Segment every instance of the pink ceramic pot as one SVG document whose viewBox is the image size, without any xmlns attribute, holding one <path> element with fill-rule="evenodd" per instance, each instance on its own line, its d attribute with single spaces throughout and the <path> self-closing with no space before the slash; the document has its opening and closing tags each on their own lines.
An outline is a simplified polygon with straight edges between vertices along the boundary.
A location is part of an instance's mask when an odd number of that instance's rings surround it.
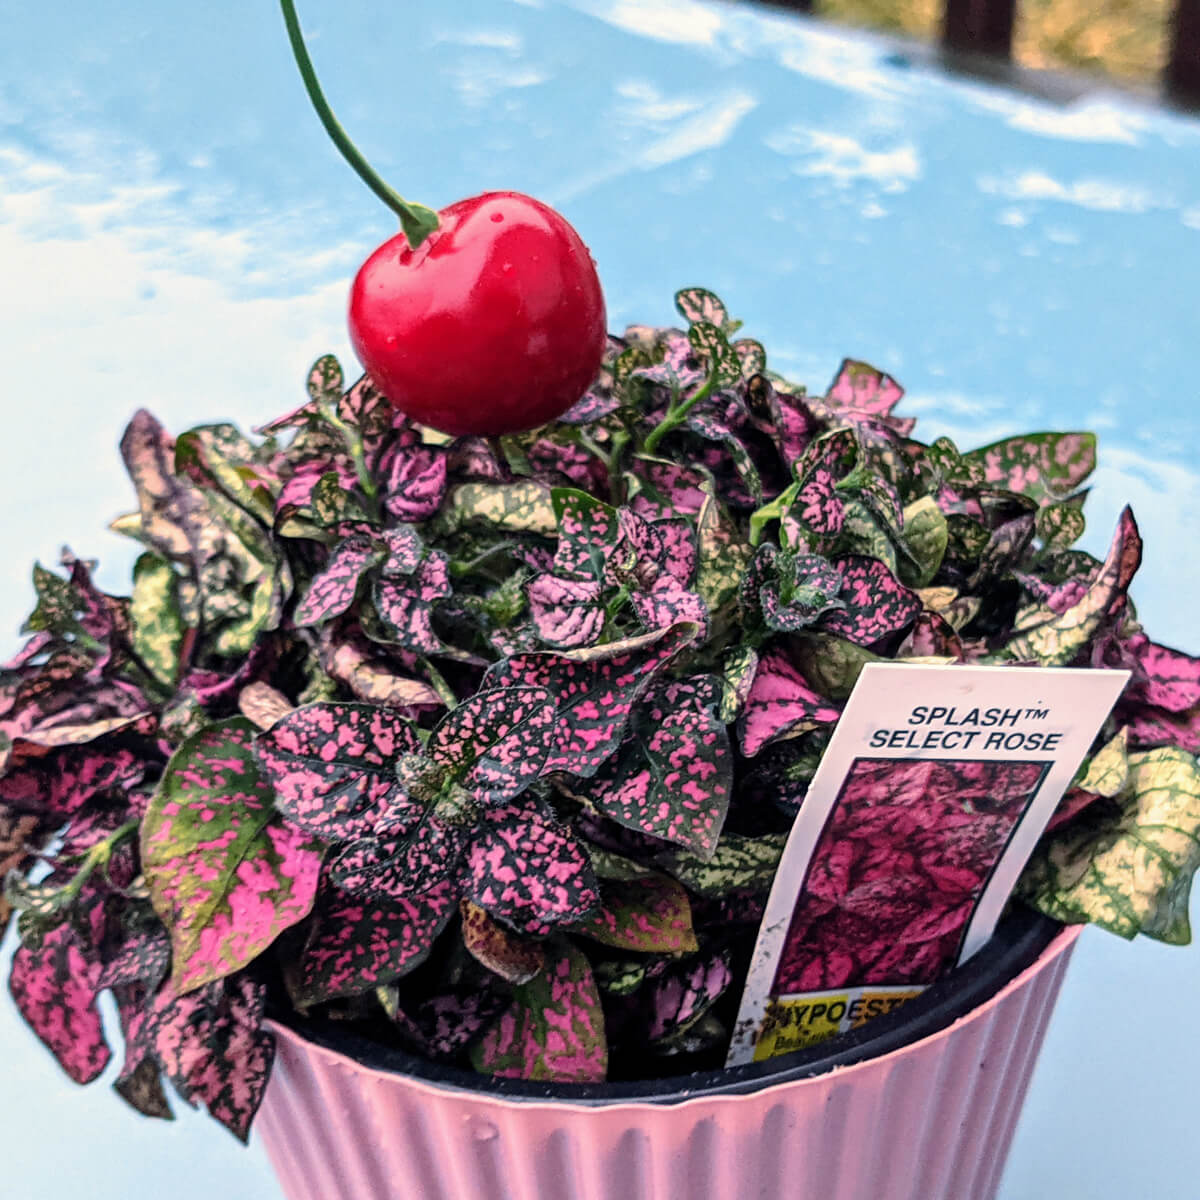
<svg viewBox="0 0 1200 1200">
<path fill-rule="evenodd" d="M 278 1058 L 257 1126 L 289 1200 L 826 1200 L 986 1200 L 994 1195 L 1043 1036 L 1079 929 L 1069 928 L 1041 941 L 1036 958 L 954 1022 L 904 1045 L 899 1012 L 871 1023 L 877 1035 L 820 1057 L 821 1047 L 746 1068 L 642 1085 L 608 1085 L 584 1088 L 486 1081 L 433 1067 L 423 1079 L 379 1065 L 390 1058 L 350 1039 L 356 1058 L 330 1047 L 343 1039 L 319 1033 L 322 1043 L 277 1025 Z M 944 996 L 917 1014 L 916 1026 L 941 1019 Z M 629 1093 L 659 1088 L 654 1100 L 631 1099 Z"/>
</svg>

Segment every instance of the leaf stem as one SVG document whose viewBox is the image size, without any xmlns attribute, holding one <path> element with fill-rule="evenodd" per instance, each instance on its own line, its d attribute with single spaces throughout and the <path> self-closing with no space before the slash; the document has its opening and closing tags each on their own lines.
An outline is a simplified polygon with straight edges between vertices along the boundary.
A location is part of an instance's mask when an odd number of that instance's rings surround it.
<svg viewBox="0 0 1200 1200">
<path fill-rule="evenodd" d="M 281 0 L 281 7 L 292 51 L 309 98 L 327 133 L 342 156 L 377 197 L 397 215 L 411 247 L 415 249 L 438 227 L 438 214 L 426 206 L 406 201 L 376 173 L 339 123 L 323 93 L 306 47 L 293 0 Z"/>
<path fill-rule="evenodd" d="M 457 697 L 453 690 L 440 672 L 428 657 L 422 657 L 421 663 L 429 678 L 430 684 L 448 709 L 453 709 L 457 707 L 459 702 Z"/>
<path fill-rule="evenodd" d="M 707 380 L 689 397 L 680 404 L 669 409 L 662 422 L 651 431 L 644 444 L 644 452 L 651 455 L 663 437 L 681 424 L 693 408 L 712 393 L 716 382 L 716 371 L 714 370 Z"/>
<path fill-rule="evenodd" d="M 360 431 L 341 418 L 332 404 L 322 402 L 318 404 L 322 417 L 341 435 L 353 463 L 359 484 L 368 503 L 369 514 L 376 522 L 380 519 L 378 487 L 368 468 L 363 441 Z"/>
<path fill-rule="evenodd" d="M 107 865 L 116 847 L 139 829 L 140 823 L 139 818 L 131 818 L 88 850 L 83 857 L 79 870 L 64 890 L 69 890 L 73 895 L 78 893 L 96 869 Z"/>
</svg>

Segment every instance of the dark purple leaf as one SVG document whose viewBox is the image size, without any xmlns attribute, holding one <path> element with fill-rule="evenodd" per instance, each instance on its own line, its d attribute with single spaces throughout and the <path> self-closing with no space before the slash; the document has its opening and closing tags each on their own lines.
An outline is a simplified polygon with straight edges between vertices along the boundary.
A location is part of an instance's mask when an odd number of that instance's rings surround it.
<svg viewBox="0 0 1200 1200">
<path fill-rule="evenodd" d="M 303 1005 L 316 1004 L 337 996 L 358 994 L 387 983 L 412 970 L 422 962 L 454 911 L 454 891 L 450 883 L 444 881 L 425 893 L 405 898 L 381 899 L 362 899 L 334 890 L 320 902 L 309 936 L 299 961 L 300 981 L 296 1000 Z"/>
<path fill-rule="evenodd" d="M 558 719 L 553 746 L 542 769 L 546 772 L 563 771 L 589 778 L 618 746 L 633 705 L 657 674 L 695 636 L 696 626 L 682 623 L 627 651 L 614 652 L 612 657 L 586 661 L 549 653 L 518 655 L 494 665 L 483 681 L 487 687 L 535 687 L 547 690 L 558 706 Z"/>
<path fill-rule="evenodd" d="M 713 676 L 701 676 L 658 686 L 635 713 L 630 733 L 617 754 L 606 763 L 587 790 L 587 798 L 600 813 L 622 825 L 648 835 L 685 846 L 704 856 L 713 852 L 722 829 L 732 790 L 733 757 L 726 727 L 714 710 L 721 696 L 721 684 Z"/>
<path fill-rule="evenodd" d="M 834 561 L 842 576 L 843 582 L 839 597 L 844 607 L 823 616 L 820 623 L 828 631 L 860 645 L 869 646 L 889 634 L 905 629 L 920 613 L 922 606 L 918 597 L 898 581 L 883 562 L 852 554 Z"/>
<path fill-rule="evenodd" d="M 368 537 L 356 536 L 342 541 L 334 551 L 324 569 L 314 577 L 308 591 L 295 613 L 295 624 L 299 627 L 317 624 L 343 613 L 353 604 L 362 575 L 384 559 L 384 548 Z"/>
<path fill-rule="evenodd" d="M 171 948 L 169 933 L 156 919 L 141 919 L 122 931 L 120 942 L 102 956 L 103 964 L 96 983 L 99 989 L 121 987 L 137 983 L 148 990 L 156 990 L 165 977 L 170 964 Z"/>
<path fill-rule="evenodd" d="M 347 703 L 320 703 L 300 707 L 255 740 L 255 754 L 274 792 L 276 805 L 288 821 L 304 831 L 327 842 L 369 834 L 379 811 L 400 801 L 394 766 L 401 755 L 418 753 L 422 747 L 411 723 L 392 711 L 371 705 Z"/>
<path fill-rule="evenodd" d="M 557 713 L 553 697 L 542 688 L 514 687 L 479 691 L 443 717 L 431 735 L 426 748 L 427 756 L 439 765 L 480 804 L 491 808 L 515 798 L 539 776 L 552 742 Z"/>
<path fill-rule="evenodd" d="M 210 1114 L 245 1143 L 248 1139 L 250 1127 L 264 1094 L 274 1054 L 274 1039 L 260 1028 L 267 990 L 245 977 L 216 983 L 182 996 L 166 984 L 151 1002 L 135 1035 L 188 1103 L 205 1103 Z"/>
<path fill-rule="evenodd" d="M 524 799 L 489 813 L 474 838 L 466 856 L 464 884 L 468 899 L 517 931 L 542 932 L 551 927 L 576 924 L 590 913 L 598 901 L 595 878 L 586 854 L 569 830 L 548 815 L 536 802 Z"/>
</svg>

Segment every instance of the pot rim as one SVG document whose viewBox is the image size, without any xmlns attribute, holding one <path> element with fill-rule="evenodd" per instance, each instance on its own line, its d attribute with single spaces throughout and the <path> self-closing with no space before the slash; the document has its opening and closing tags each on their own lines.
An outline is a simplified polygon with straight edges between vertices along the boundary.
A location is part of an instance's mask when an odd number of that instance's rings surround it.
<svg viewBox="0 0 1200 1200">
<path fill-rule="evenodd" d="M 739 1097 L 876 1061 L 947 1033 L 957 1024 L 979 1017 L 1072 947 L 1083 926 L 1065 926 L 1029 909 L 1017 908 L 1003 920 L 984 949 L 903 1006 L 823 1043 L 760 1062 L 655 1079 L 583 1084 L 538 1082 L 489 1076 L 434 1062 L 372 1040 L 332 1022 L 306 1020 L 295 1016 L 267 1022 L 277 1036 L 347 1062 L 369 1075 L 392 1080 L 401 1075 L 413 1085 L 437 1093 L 468 1093 L 479 1099 L 520 1106 L 537 1101 L 575 1108 L 676 1105 L 713 1096 Z"/>
</svg>

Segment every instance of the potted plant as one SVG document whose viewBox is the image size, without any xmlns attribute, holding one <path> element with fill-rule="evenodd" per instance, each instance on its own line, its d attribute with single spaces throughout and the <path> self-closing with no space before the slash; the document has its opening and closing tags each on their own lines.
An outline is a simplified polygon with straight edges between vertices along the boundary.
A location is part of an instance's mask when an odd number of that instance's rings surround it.
<svg viewBox="0 0 1200 1200">
<path fill-rule="evenodd" d="M 1194 659 L 1148 640 L 1127 597 L 1142 545 L 1127 511 L 1102 562 L 1075 549 L 1095 439 L 1080 433 L 1022 435 L 973 451 L 916 441 L 892 378 L 848 360 L 822 396 L 779 377 L 713 294 L 693 287 L 676 296 L 683 327 L 603 336 L 603 306 L 583 244 L 537 202 L 501 193 L 433 214 L 386 191 L 405 232 L 366 263 L 351 300 L 356 347 L 371 372 L 348 387 L 331 357 L 313 365 L 305 404 L 249 437 L 222 423 L 173 436 L 140 411 L 120 442 L 138 507 L 114 526 L 143 545 L 128 598 L 101 593 L 85 560 L 64 556 L 65 576 L 36 567 L 29 642 L 0 674 L 0 922 L 19 925 L 10 989 L 21 1013 L 74 1080 L 94 1080 L 111 1057 L 96 998 L 111 991 L 120 1015 L 125 1057 L 116 1090 L 143 1114 L 169 1115 L 165 1081 L 244 1139 L 262 1100 L 274 1156 L 294 1195 L 379 1195 L 744 1194 L 747 1153 L 762 1195 L 807 1171 L 824 1195 L 884 1195 L 986 1195 L 995 1182 L 1071 937 L 1018 910 L 986 952 L 907 1007 L 819 1050 L 728 1073 L 721 1066 L 757 923 L 790 825 L 859 670 L 876 659 L 1126 667 L 1135 675 L 1024 875 L 1022 900 L 1052 918 L 1186 942 L 1186 895 L 1196 864 L 1200 679 Z M 478 272 L 454 300 L 454 332 L 412 324 L 405 281 L 418 264 L 470 253 L 515 226 L 547 240 L 573 303 L 547 316 L 562 354 L 505 356 L 526 310 L 505 303 L 506 259 L 484 255 L 493 299 L 464 318 Z M 963 1121 L 974 1133 L 918 1155 L 924 1137 Z M 498 361 L 507 371 L 501 409 L 487 380 Z"/>
</svg>

